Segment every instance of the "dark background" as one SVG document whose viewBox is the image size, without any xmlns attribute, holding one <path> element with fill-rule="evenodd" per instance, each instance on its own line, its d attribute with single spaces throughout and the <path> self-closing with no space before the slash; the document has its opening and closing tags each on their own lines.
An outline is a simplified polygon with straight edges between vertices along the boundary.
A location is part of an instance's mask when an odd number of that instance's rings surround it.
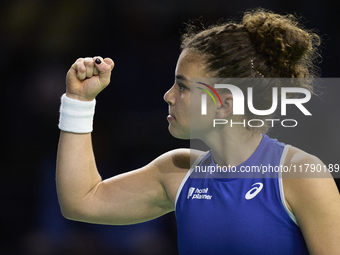
<svg viewBox="0 0 340 255">
<path fill-rule="evenodd" d="M 322 52 L 323 60 L 320 64 L 323 77 L 339 77 L 339 23 L 338 1 L 295 0 L 267 1 L 177 0 L 119 1 L 89 0 L 75 1 L 9 0 L 0 2 L 0 44 L 1 96 L 3 107 L 1 122 L 1 148 L 0 225 L 1 231 L 0 254 L 176 254 L 176 224 L 174 214 L 170 214 L 157 220 L 132 226 L 100 226 L 69 221 L 62 218 L 58 206 L 55 187 L 55 162 L 59 131 L 57 126 L 60 96 L 65 92 L 65 75 L 72 63 L 79 57 L 96 56 L 111 57 L 115 62 L 111 84 L 105 91 L 98 96 L 93 134 L 94 148 L 99 170 L 104 178 L 142 166 L 166 151 L 180 147 L 189 147 L 189 142 L 175 139 L 167 132 L 167 106 L 162 97 L 172 85 L 174 78 L 174 70 L 180 50 L 180 34 L 184 22 L 201 17 L 204 23 L 210 23 L 221 18 L 240 17 L 242 11 L 256 7 L 264 7 L 280 13 L 295 13 L 303 16 L 306 27 L 317 29 L 323 39 Z M 339 163 L 338 156 L 340 147 L 339 126 L 339 88 L 335 86 L 326 88 L 323 97 L 308 107 L 316 117 L 293 130 L 274 129 L 271 134 L 282 141 L 294 145 L 320 157 L 327 164 Z"/>
</svg>

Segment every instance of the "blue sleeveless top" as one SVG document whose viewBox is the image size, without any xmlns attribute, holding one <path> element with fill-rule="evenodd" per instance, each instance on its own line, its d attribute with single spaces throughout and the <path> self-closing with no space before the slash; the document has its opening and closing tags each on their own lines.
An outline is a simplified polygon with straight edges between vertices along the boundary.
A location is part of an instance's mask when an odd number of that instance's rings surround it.
<svg viewBox="0 0 340 255">
<path fill-rule="evenodd" d="M 218 255 L 222 254 L 249 255 L 288 255 L 297 254 L 302 255 L 309 254 L 302 234 L 294 216 L 288 209 L 284 200 L 281 175 L 275 172 L 262 175 L 257 174 L 250 178 L 220 178 L 220 176 L 209 173 L 200 173 L 200 178 L 193 178 L 197 166 L 203 169 L 208 166 L 216 167 L 210 151 L 198 158 L 181 183 L 176 198 L 175 207 L 178 229 L 178 249 L 180 255 Z M 236 168 L 238 172 L 248 166 L 266 166 L 277 167 L 283 164 L 289 147 L 263 134 L 263 139 L 251 157 Z"/>
</svg>

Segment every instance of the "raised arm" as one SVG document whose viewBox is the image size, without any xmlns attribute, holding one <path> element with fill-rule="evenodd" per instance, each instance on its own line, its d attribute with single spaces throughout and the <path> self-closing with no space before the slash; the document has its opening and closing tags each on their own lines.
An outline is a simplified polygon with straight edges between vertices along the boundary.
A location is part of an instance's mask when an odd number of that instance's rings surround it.
<svg viewBox="0 0 340 255">
<path fill-rule="evenodd" d="M 103 181 L 97 170 L 91 140 L 91 132 L 87 131 L 68 130 L 66 131 L 61 131 L 58 149 L 57 162 L 57 190 L 62 213 L 66 218 L 81 221 L 105 224 L 129 224 L 149 220 L 173 210 L 173 205 L 170 201 L 161 179 L 163 171 L 176 171 L 176 167 L 174 167 L 171 152 L 165 154 L 144 167 Z M 73 101 L 76 106 L 79 101 L 93 101 L 97 95 L 101 91 L 109 84 L 113 62 L 110 58 L 103 59 L 99 57 L 93 58 L 78 59 L 72 66 L 67 74 L 66 83 L 66 96 L 78 101 Z M 72 119 L 77 126 L 77 120 Z"/>
</svg>

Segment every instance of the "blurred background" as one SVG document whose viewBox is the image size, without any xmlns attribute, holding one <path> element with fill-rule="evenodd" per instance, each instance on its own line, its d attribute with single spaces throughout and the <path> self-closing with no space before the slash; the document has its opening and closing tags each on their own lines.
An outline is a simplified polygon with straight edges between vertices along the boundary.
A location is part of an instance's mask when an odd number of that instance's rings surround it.
<svg viewBox="0 0 340 255">
<path fill-rule="evenodd" d="M 115 62 L 111 84 L 97 99 L 93 138 L 96 159 L 101 175 L 105 178 L 143 166 L 159 155 L 174 148 L 190 146 L 189 142 L 175 139 L 168 133 L 166 116 L 168 111 L 162 95 L 173 85 L 175 65 L 180 51 L 180 37 L 184 22 L 201 17 L 206 25 L 216 20 L 241 17 L 241 12 L 250 8 L 261 7 L 280 13 L 295 13 L 302 16 L 306 27 L 318 30 L 323 39 L 322 52 L 323 60 L 319 65 L 322 70 L 322 77 L 339 77 L 339 14 L 338 9 L 339 1 L 293 0 L 266 1 L 262 0 L 229 1 L 223 0 L 162 0 L 135 0 L 123 1 L 85 0 L 79 1 L 3 0 L 0 9 L 0 47 L 1 93 L 4 107 L 1 120 L 0 201 L 0 225 L 1 231 L 0 254 L 42 254 L 46 255 L 63 254 L 128 254 L 177 254 L 176 241 L 176 221 L 173 213 L 151 222 L 129 226 L 102 226 L 68 221 L 61 216 L 56 195 L 55 180 L 55 161 L 59 133 L 58 126 L 60 96 L 65 92 L 65 75 L 69 68 L 78 57 L 96 56 L 111 57 Z M 339 92 L 338 86 L 326 87 L 323 95 L 307 107 L 319 120 L 314 118 L 293 130 L 274 129 L 271 134 L 282 141 L 292 144 L 320 157 L 327 164 L 340 163 L 338 155 L 340 147 Z"/>
</svg>

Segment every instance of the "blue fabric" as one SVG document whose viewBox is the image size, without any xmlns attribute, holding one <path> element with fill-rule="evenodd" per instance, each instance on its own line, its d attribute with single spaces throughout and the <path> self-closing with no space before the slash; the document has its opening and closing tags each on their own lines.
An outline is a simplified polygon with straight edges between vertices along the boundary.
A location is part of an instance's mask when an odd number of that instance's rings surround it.
<svg viewBox="0 0 340 255">
<path fill-rule="evenodd" d="M 213 178 L 217 176 L 206 173 L 206 178 L 195 178 L 189 177 L 186 181 L 181 190 L 176 203 L 176 214 L 178 229 L 178 247 L 180 255 L 214 255 L 225 254 L 246 255 L 258 255 L 274 254 L 278 255 L 309 254 L 301 232 L 299 228 L 288 215 L 281 202 L 277 174 L 252 178 Z M 282 153 L 285 145 L 264 135 L 262 141 L 251 157 L 239 166 L 237 170 L 242 166 L 266 165 L 279 166 Z M 210 151 L 198 165 L 203 166 L 216 166 Z"/>
</svg>

